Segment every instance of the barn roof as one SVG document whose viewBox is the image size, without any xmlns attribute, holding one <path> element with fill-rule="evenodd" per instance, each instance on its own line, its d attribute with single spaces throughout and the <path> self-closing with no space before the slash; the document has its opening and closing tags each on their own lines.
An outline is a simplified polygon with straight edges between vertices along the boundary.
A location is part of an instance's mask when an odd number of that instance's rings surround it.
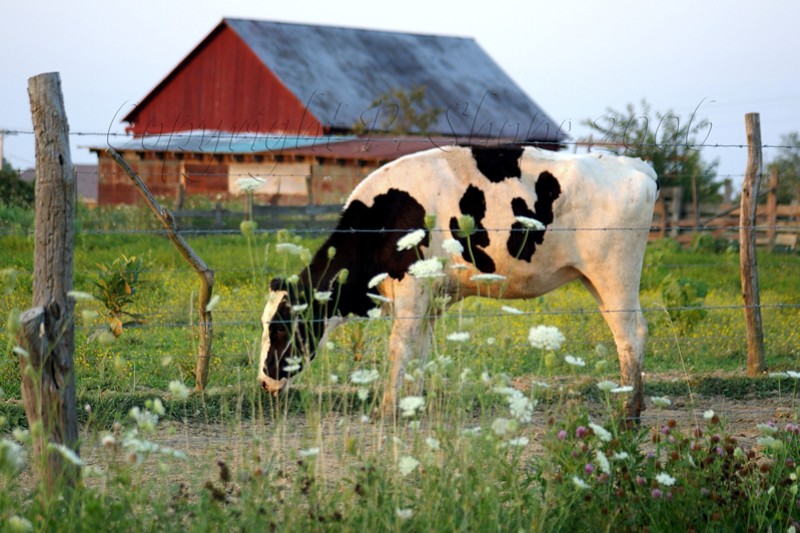
<svg viewBox="0 0 800 533">
<path fill-rule="evenodd" d="M 566 137 L 555 122 L 498 66 L 472 38 L 440 36 L 230 18 L 225 18 L 187 58 L 198 52 L 226 26 L 236 33 L 266 67 L 306 106 L 307 110 L 330 130 L 347 131 L 361 119 L 369 123 L 376 117 L 372 104 L 381 95 L 398 88 L 406 90 L 425 86 L 425 103 L 442 111 L 436 123 L 429 128 L 430 133 L 463 137 L 501 137 L 524 141 L 561 141 Z M 167 76 L 142 102 L 149 100 L 171 77 Z"/>
</svg>

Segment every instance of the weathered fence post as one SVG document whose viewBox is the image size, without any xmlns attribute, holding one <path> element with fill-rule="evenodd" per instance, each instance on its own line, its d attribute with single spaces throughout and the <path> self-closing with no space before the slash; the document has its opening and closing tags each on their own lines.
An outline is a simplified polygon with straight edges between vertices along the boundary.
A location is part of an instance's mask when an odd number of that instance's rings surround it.
<svg viewBox="0 0 800 533">
<path fill-rule="evenodd" d="M 114 149 L 109 147 L 106 151 L 128 175 L 144 198 L 148 206 L 153 212 L 166 230 L 168 236 L 184 259 L 188 262 L 199 276 L 201 283 L 199 294 L 199 336 L 198 357 L 195 368 L 196 390 L 203 390 L 207 385 L 213 335 L 213 320 L 212 313 L 208 306 L 212 296 L 214 281 L 214 273 L 194 251 L 178 232 L 173 215 L 169 210 L 161 206 L 140 178 L 120 155 Z"/>
<path fill-rule="evenodd" d="M 741 197 L 739 232 L 741 277 L 748 348 L 747 359 L 747 372 L 749 376 L 757 376 L 766 369 L 764 355 L 763 333 L 759 293 L 755 226 L 756 221 L 762 162 L 760 123 L 759 113 L 747 113 L 745 117 L 746 131 L 748 147 L 748 159 Z"/>
<path fill-rule="evenodd" d="M 778 168 L 773 167 L 771 170 L 766 199 L 766 209 L 767 239 L 769 251 L 773 251 L 775 245 L 777 230 L 776 232 L 777 220 L 777 193 L 779 182 Z"/>
<path fill-rule="evenodd" d="M 35 251 L 32 308 L 21 314 L 21 328 L 16 339 L 28 355 L 20 355 L 21 391 L 25 410 L 33 440 L 34 462 L 49 494 L 59 486 L 60 481 L 76 485 L 80 471 L 55 448 L 60 445 L 78 453 L 78 428 L 73 360 L 74 348 L 74 302 L 67 296 L 73 287 L 73 225 L 76 197 L 76 178 L 70 155 L 68 126 L 58 73 L 44 73 L 29 79 L 28 87 L 35 139 L 36 166 L 35 189 Z"/>
</svg>

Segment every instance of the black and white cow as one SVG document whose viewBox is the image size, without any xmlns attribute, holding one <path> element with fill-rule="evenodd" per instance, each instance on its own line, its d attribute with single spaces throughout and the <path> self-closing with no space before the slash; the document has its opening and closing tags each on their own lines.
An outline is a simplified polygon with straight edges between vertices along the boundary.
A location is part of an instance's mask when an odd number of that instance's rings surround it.
<svg viewBox="0 0 800 533">
<path fill-rule="evenodd" d="M 324 333 L 349 314 L 365 316 L 376 304 L 368 294 L 379 292 L 390 304 L 394 320 L 389 341 L 390 377 L 383 400 L 384 411 L 392 412 L 404 377 L 404 365 L 415 356 L 425 357 L 429 342 L 430 320 L 426 318 L 434 291 L 445 292 L 455 299 L 486 292 L 486 284 L 475 277 L 479 273 L 504 276 L 500 298 L 534 298 L 578 278 L 596 299 L 616 342 L 623 381 L 634 388 L 626 404 L 627 414 L 637 420 L 643 407 L 642 366 L 647 329 L 638 297 L 642 265 L 657 192 L 657 178 L 652 168 L 641 160 L 608 155 L 573 155 L 522 147 L 446 147 L 405 156 L 377 170 L 359 184 L 348 199 L 337 228 L 303 272 L 289 281 L 274 278 L 262 319 L 263 329 L 258 380 L 266 391 L 277 392 L 285 387 L 287 380 L 311 360 Z M 447 258 L 440 273 L 434 266 L 433 279 L 422 279 L 408 272 L 420 259 Z M 409 249 L 398 250 L 398 239 L 424 227 L 424 237 Z M 474 222 L 474 233 L 468 238 L 459 226 L 468 214 Z M 328 303 L 315 298 L 315 291 L 332 292 L 333 298 Z M 345 284 L 339 276 L 343 269 L 348 270 Z M 367 283 L 384 278 L 374 289 Z M 453 246 L 452 238 L 463 245 Z"/>
</svg>

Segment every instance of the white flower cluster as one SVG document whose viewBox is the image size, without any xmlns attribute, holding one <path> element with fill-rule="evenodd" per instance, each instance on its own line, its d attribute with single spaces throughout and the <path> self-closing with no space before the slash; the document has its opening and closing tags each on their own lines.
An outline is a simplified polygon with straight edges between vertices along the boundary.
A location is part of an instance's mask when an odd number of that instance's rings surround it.
<svg viewBox="0 0 800 533">
<path fill-rule="evenodd" d="M 0 471 L 9 471 L 15 474 L 24 469 L 26 462 L 26 454 L 24 448 L 14 441 L 7 439 L 0 439 Z"/>
<path fill-rule="evenodd" d="M 421 279 L 436 278 L 443 277 L 444 275 L 442 264 L 440 260 L 436 258 L 426 259 L 419 260 L 410 265 L 408 272 L 416 278 Z"/>
<path fill-rule="evenodd" d="M 421 229 L 417 229 L 407 234 L 400 238 L 397 242 L 397 250 L 401 251 L 413 249 L 415 247 L 424 239 L 426 234 L 425 230 Z"/>
<path fill-rule="evenodd" d="M 530 329 L 529 334 L 529 341 L 534 348 L 553 351 L 557 351 L 566 340 L 564 336 L 557 327 L 540 325 Z"/>
<path fill-rule="evenodd" d="M 494 392 L 504 395 L 508 403 L 511 416 L 517 421 L 523 423 L 531 423 L 533 415 L 533 410 L 537 403 L 536 400 L 532 401 L 520 391 L 511 387 L 494 387 Z"/>
<path fill-rule="evenodd" d="M 417 396 L 409 396 L 401 399 L 398 404 L 401 411 L 401 416 L 405 418 L 409 418 L 413 417 L 424 408 L 425 404 L 424 398 Z"/>
<path fill-rule="evenodd" d="M 350 377 L 350 381 L 355 384 L 361 385 L 365 385 L 371 383 L 379 378 L 380 374 L 378 370 L 374 369 L 370 369 L 368 370 L 358 370 L 352 373 Z"/>
</svg>

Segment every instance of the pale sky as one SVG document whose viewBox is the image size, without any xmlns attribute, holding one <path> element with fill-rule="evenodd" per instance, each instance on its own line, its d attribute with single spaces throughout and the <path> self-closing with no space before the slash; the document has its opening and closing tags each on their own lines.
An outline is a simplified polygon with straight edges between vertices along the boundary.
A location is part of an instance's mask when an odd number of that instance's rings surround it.
<svg viewBox="0 0 800 533">
<path fill-rule="evenodd" d="M 667 2 L 563 0 L 556 2 L 441 2 L 412 0 L 388 5 L 364 0 L 267 2 L 262 0 L 125 1 L 2 0 L 0 11 L 0 129 L 28 132 L 32 130 L 26 80 L 42 72 L 60 71 L 71 133 L 124 132 L 120 119 L 186 56 L 225 17 L 233 17 L 472 37 L 542 109 L 575 138 L 588 132 L 581 122 L 602 117 L 608 106 L 618 110 L 645 97 L 656 111 L 673 110 L 686 118 L 697 108 L 697 116 L 712 121 L 706 144 L 745 144 L 744 113 L 760 112 L 763 144 L 779 145 L 781 134 L 800 130 L 800 68 L 795 57 L 800 50 L 800 3 L 796 0 L 705 2 L 674 0 Z M 719 172 L 740 181 L 745 168 L 746 148 L 704 148 L 705 160 L 720 159 Z M 5 157 L 16 168 L 30 168 L 34 161 L 33 135 L 21 132 L 5 138 Z M 96 163 L 96 156 L 78 146 L 103 144 L 103 137 L 72 135 L 72 158 L 75 163 Z M 764 158 L 768 161 L 775 150 L 766 150 Z"/>
</svg>

